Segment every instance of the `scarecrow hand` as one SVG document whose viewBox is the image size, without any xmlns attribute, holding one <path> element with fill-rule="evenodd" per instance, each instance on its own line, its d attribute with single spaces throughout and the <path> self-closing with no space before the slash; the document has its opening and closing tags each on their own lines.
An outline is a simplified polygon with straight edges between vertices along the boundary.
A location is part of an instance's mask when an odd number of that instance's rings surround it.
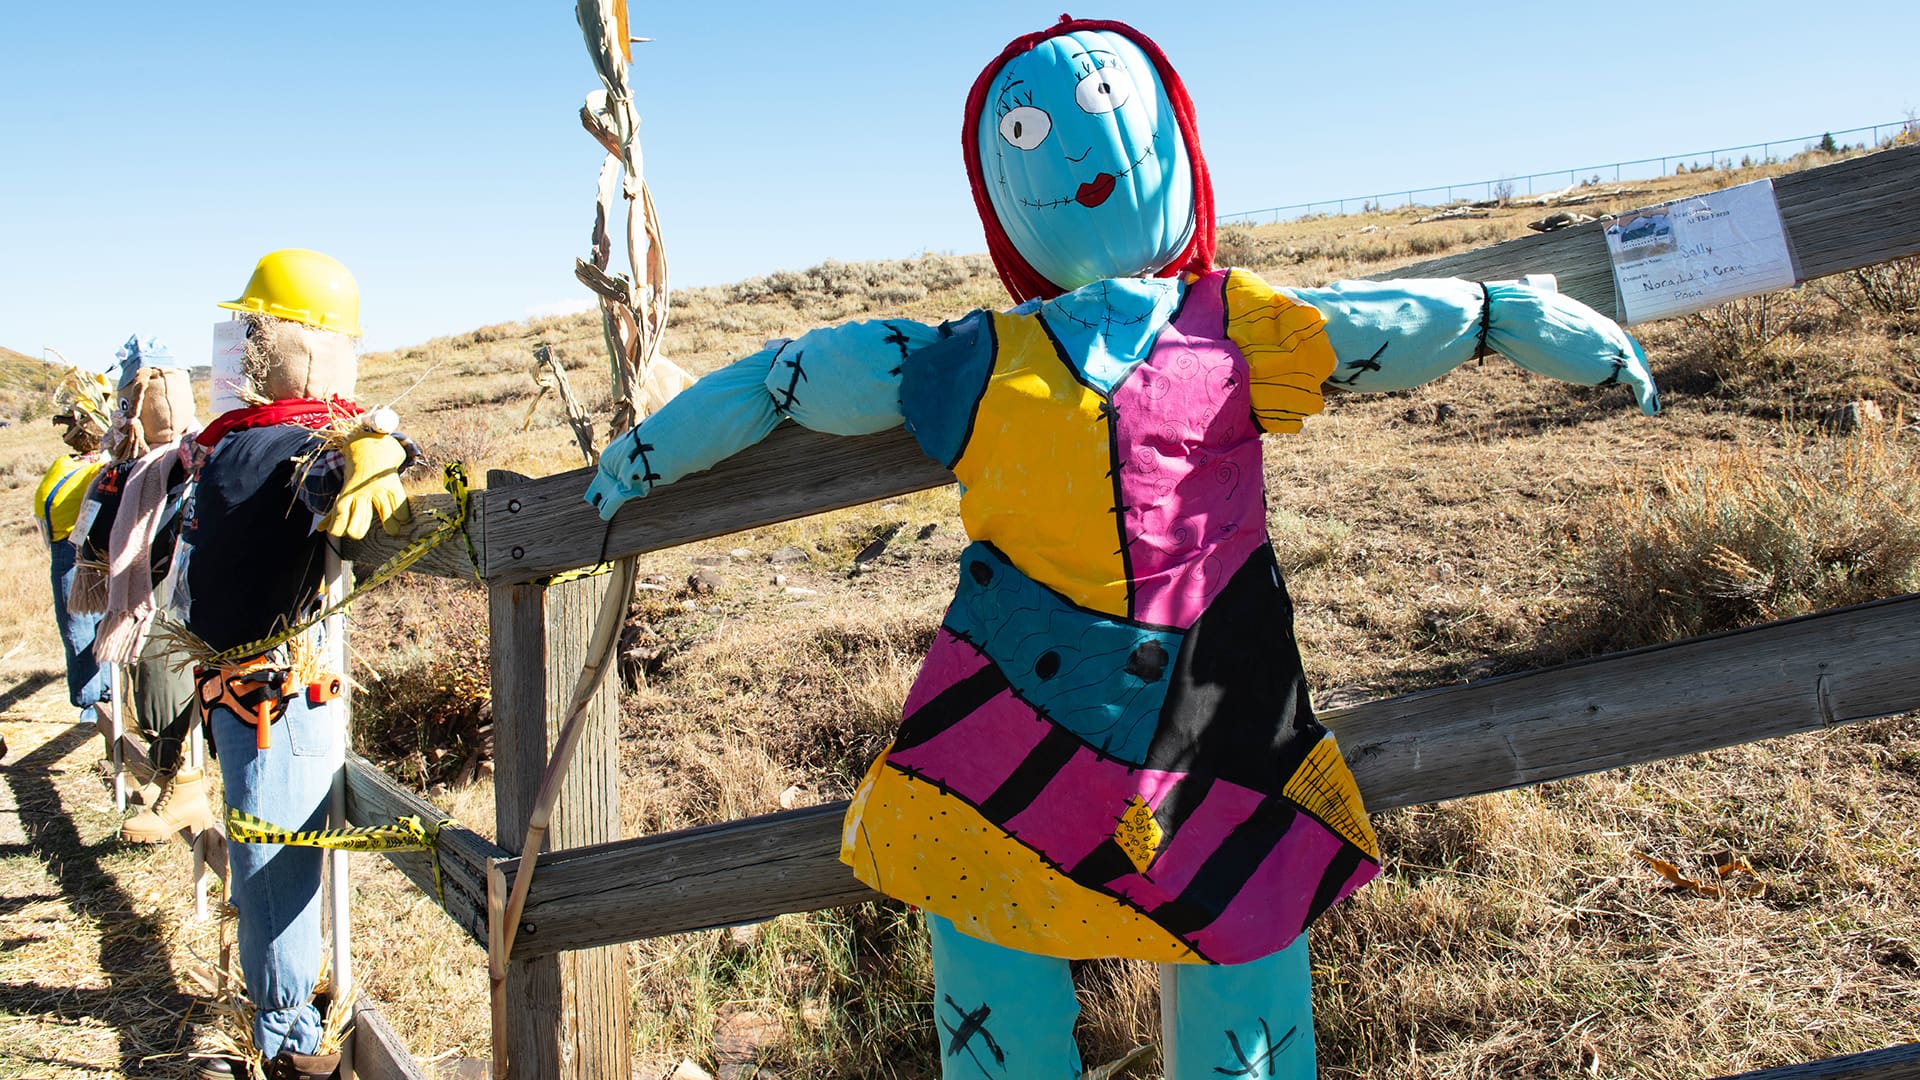
<svg viewBox="0 0 1920 1080">
<path fill-rule="evenodd" d="M 706 469 L 765 438 L 781 419 L 764 386 L 775 349 L 770 347 L 702 377 L 635 428 L 612 440 L 601 454 L 595 476 L 584 496 L 603 520 L 610 520 L 626 501 L 645 497 L 653 488 Z"/>
<path fill-rule="evenodd" d="M 1488 346 L 1528 370 L 1581 385 L 1626 385 L 1645 415 L 1656 415 L 1660 410 L 1657 392 L 1641 346 L 1616 323 L 1581 302 L 1555 292 L 1514 284 L 1490 283 L 1488 287 L 1493 311 Z"/>
<path fill-rule="evenodd" d="M 394 435 L 363 431 L 350 436 L 341 449 L 344 461 L 344 486 L 318 527 L 320 531 L 334 537 L 359 539 L 365 536 L 376 519 L 393 525 L 404 524 L 412 516 L 398 475 L 409 459 L 405 445 Z"/>
<path fill-rule="evenodd" d="M 1326 333 L 1337 357 L 1336 371 L 1326 382 L 1335 389 L 1368 392 L 1402 390 L 1422 385 L 1485 353 L 1499 353 L 1528 370 L 1581 385 L 1626 385 L 1646 415 L 1659 412 L 1657 393 L 1641 347 L 1612 320 L 1554 289 L 1512 282 L 1478 282 L 1455 279 L 1400 279 L 1396 280 L 1337 282 L 1321 288 L 1284 290 L 1297 299 L 1312 305 L 1326 318 Z"/>
</svg>

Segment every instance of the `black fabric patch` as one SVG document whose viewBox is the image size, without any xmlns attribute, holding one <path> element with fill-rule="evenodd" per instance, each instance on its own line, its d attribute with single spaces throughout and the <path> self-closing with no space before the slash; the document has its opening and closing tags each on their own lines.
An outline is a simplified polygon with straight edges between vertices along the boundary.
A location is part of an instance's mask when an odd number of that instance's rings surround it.
<svg viewBox="0 0 1920 1080">
<path fill-rule="evenodd" d="M 1155 908 L 1150 917 L 1171 932 L 1184 937 L 1211 923 L 1234 899 L 1291 826 L 1299 812 L 1289 800 L 1276 798 L 1263 801 L 1247 819 L 1235 827 L 1205 862 L 1176 900 Z"/>
<path fill-rule="evenodd" d="M 1292 606 L 1269 545 L 1259 547 L 1190 628 L 1171 670 L 1168 692 L 1145 763 L 1148 768 L 1224 779 L 1263 793 L 1276 794 L 1326 730 L 1313 717 L 1301 661 L 1292 628 Z M 1204 793 L 1175 789 L 1160 809 L 1170 821 L 1183 821 Z"/>
<path fill-rule="evenodd" d="M 976 672 L 946 688 L 927 702 L 918 710 L 905 718 L 893 742 L 894 749 L 903 750 L 929 741 L 984 706 L 990 700 L 1008 689 L 1008 681 L 996 666 L 989 662 Z"/>
<path fill-rule="evenodd" d="M 993 793 L 978 808 L 983 817 L 1001 827 L 1028 807 L 1049 784 L 1054 781 L 1067 763 L 1084 746 L 1078 738 L 1062 728 L 1050 726 L 1049 731 Z"/>
<path fill-rule="evenodd" d="M 1367 858 L 1363 852 L 1349 842 L 1343 842 L 1340 850 L 1331 862 L 1322 878 L 1306 915 L 1304 925 L 1310 925 L 1329 909 L 1338 899 L 1340 889 Z"/>
</svg>

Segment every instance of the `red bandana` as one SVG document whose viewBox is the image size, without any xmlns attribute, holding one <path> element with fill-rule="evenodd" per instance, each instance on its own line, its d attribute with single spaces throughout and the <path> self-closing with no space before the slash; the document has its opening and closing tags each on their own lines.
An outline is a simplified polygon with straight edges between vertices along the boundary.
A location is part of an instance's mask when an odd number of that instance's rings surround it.
<svg viewBox="0 0 1920 1080">
<path fill-rule="evenodd" d="M 307 398 L 286 399 L 229 411 L 216 418 L 194 441 L 211 448 L 227 433 L 259 427 L 292 424 L 316 430 L 328 424 L 337 416 L 358 416 L 365 410 L 357 404 L 344 398 L 335 397 L 324 400 Z"/>
</svg>

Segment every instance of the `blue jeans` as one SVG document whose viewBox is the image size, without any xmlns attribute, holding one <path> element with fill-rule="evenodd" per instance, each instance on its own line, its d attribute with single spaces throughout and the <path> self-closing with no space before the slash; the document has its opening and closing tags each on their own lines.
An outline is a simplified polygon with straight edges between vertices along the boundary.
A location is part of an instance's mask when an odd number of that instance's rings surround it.
<svg viewBox="0 0 1920 1080">
<path fill-rule="evenodd" d="M 1079 1009 L 1068 961 L 1016 951 L 969 937 L 943 917 L 929 915 L 935 985 L 935 1014 L 943 1080 L 975 1080 L 1004 1077 L 1026 1080 L 1076 1080 L 1084 1071 L 1072 1031 Z M 1199 1080 L 1229 1076 L 1313 1080 L 1315 1065 L 1307 942 L 1304 935 L 1285 950 L 1261 960 L 1239 965 L 1162 965 L 1161 978 L 1174 980 L 1171 994 L 1163 983 L 1162 1028 L 1163 1073 L 1167 1080 Z"/>
<path fill-rule="evenodd" d="M 91 652 L 98 625 L 103 617 L 101 613 L 75 614 L 68 609 L 67 603 L 75 574 L 76 551 L 71 543 L 64 540 L 51 544 L 51 581 L 55 613 L 64 651 L 70 703 L 77 708 L 87 708 L 109 697 L 110 671 L 95 660 Z"/>
<path fill-rule="evenodd" d="M 248 995 L 256 1007 L 253 1035 L 258 1051 L 269 1060 L 284 1050 L 311 1054 L 318 1046 L 322 1022 L 311 1001 L 323 958 L 321 879 L 324 854 L 319 848 L 233 843 L 228 846 L 232 900 L 239 911 L 238 943 Z M 343 727 L 332 705 L 309 706 L 302 694 L 288 701 L 285 718 L 270 727 L 271 747 L 257 750 L 255 729 L 224 707 L 212 707 L 209 718 L 229 806 L 290 831 L 326 828 L 332 779 L 344 760 Z"/>
</svg>

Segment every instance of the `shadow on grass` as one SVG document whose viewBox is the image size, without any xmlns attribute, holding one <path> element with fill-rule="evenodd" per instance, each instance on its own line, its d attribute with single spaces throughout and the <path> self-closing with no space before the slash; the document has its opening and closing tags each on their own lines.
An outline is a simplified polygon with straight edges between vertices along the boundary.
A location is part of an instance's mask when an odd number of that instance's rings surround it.
<svg viewBox="0 0 1920 1080">
<path fill-rule="evenodd" d="M 46 986 L 35 983 L 0 985 L 0 1014 L 45 1018 L 61 1024 L 90 1020 L 113 1026 L 119 1041 L 118 1075 L 149 1077 L 187 1071 L 184 1059 L 156 1063 L 151 1055 L 173 1048 L 154 1044 L 178 1029 L 195 1000 L 178 989 L 167 948 L 152 933 L 133 900 L 99 861 L 99 852 L 110 845 L 85 845 L 64 806 L 54 782 L 53 765 L 96 735 L 91 725 L 77 725 L 1 770 L 0 775 L 12 791 L 29 850 L 43 865 L 78 922 L 90 923 L 99 943 L 99 966 L 109 986 L 103 989 Z M 154 1031 L 156 1042 L 142 1042 L 140 1029 Z"/>
<path fill-rule="evenodd" d="M 12 687 L 0 692 L 0 712 L 10 711 L 17 705 L 37 693 L 60 677 L 60 673 L 42 670 L 31 673 Z"/>
</svg>

